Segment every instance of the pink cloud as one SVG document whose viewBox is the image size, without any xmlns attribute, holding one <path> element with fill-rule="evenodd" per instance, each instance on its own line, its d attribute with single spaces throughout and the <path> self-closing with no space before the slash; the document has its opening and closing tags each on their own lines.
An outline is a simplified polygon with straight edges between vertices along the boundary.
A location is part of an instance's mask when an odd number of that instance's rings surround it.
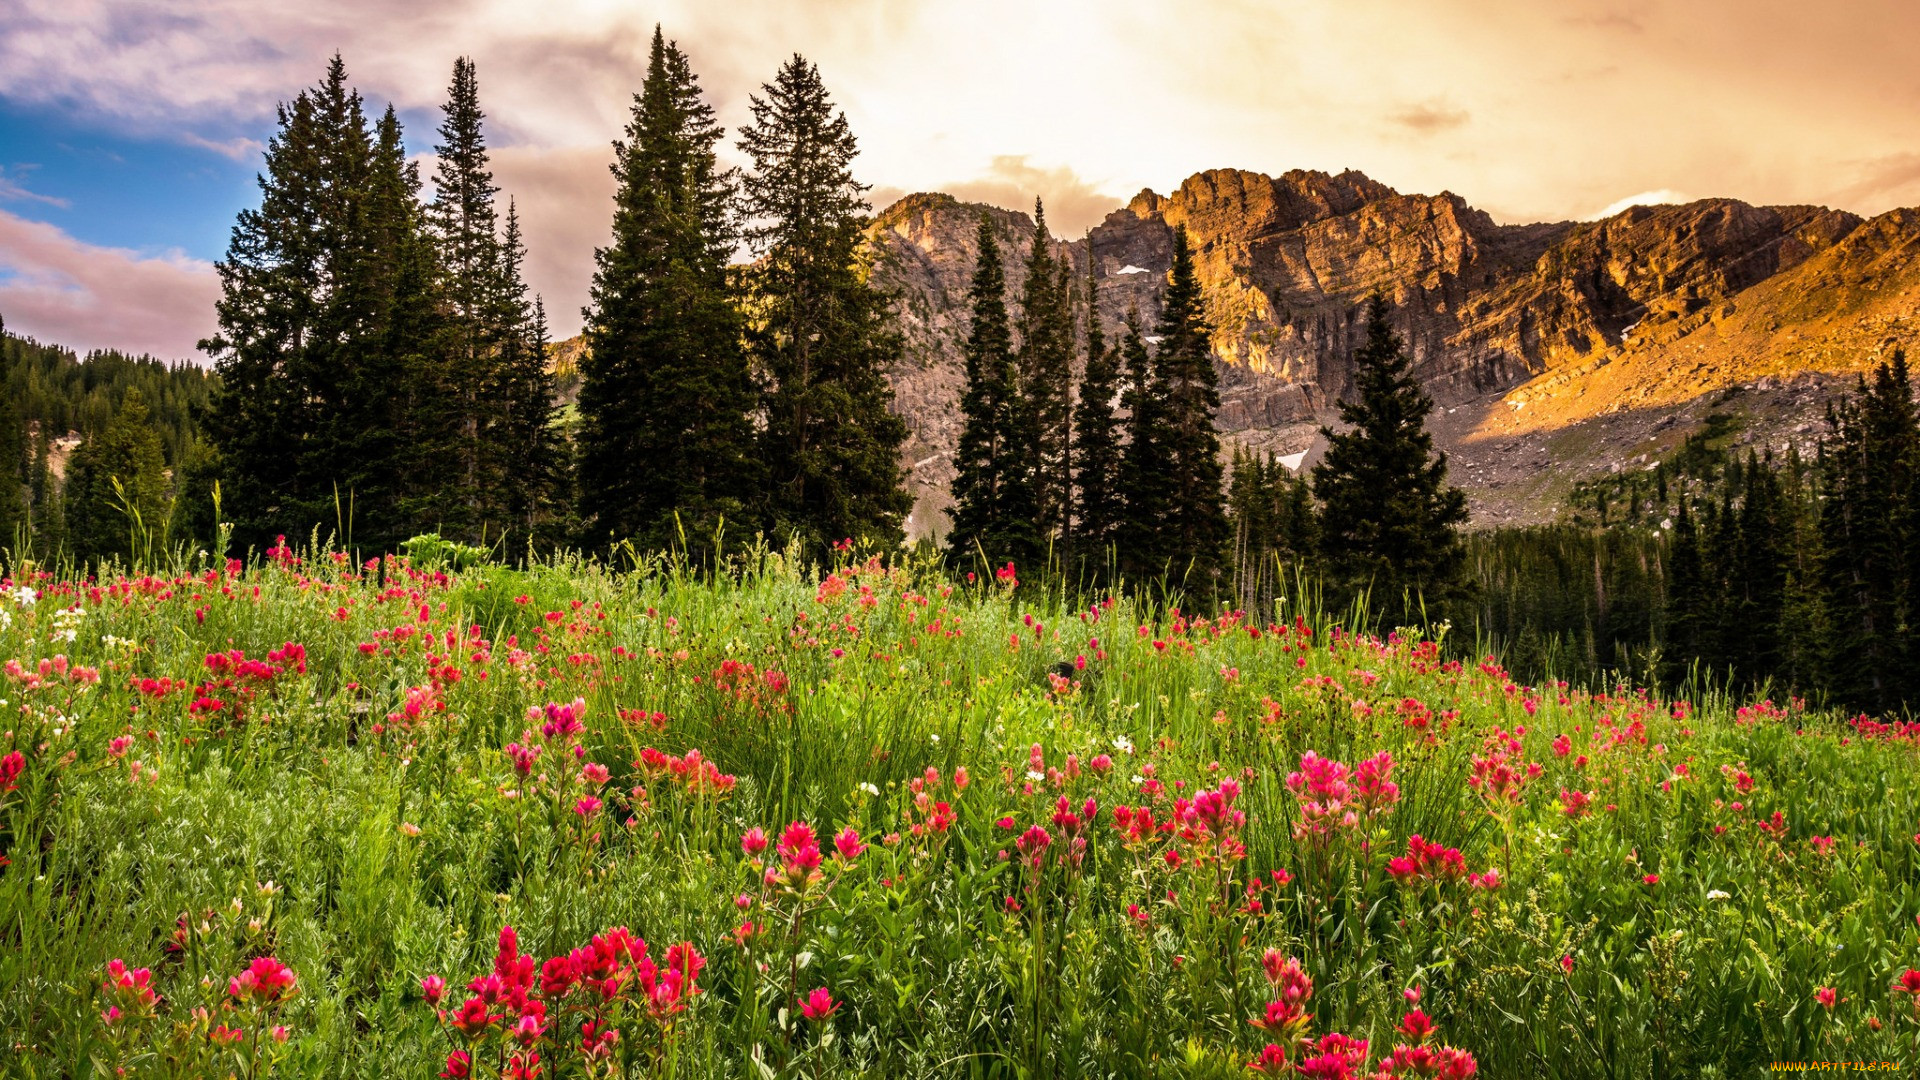
<svg viewBox="0 0 1920 1080">
<path fill-rule="evenodd" d="M 199 359 L 195 342 L 215 329 L 214 303 L 220 291 L 213 265 L 177 254 L 155 256 L 83 243 L 53 225 L 30 221 L 0 210 L 0 313 L 9 331 L 78 349 L 111 348 L 170 359 Z"/>
</svg>

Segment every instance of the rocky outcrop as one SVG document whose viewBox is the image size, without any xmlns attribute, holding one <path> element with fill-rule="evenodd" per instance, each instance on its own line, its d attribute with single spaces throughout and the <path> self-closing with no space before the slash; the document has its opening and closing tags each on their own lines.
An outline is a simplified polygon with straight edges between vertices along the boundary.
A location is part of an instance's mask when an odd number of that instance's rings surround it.
<svg viewBox="0 0 1920 1080">
<path fill-rule="evenodd" d="M 1920 213 L 1900 210 L 1873 220 L 1818 207 L 1761 207 L 1724 199 L 1632 209 L 1596 222 L 1501 226 L 1454 194 L 1403 195 L 1359 173 L 1214 171 L 1195 174 L 1170 195 L 1143 192 L 1062 251 L 1084 276 L 1090 258 L 1101 320 L 1114 331 L 1131 308 L 1153 323 L 1170 263 L 1173 228 L 1184 226 L 1194 246 L 1221 369 L 1220 429 L 1228 440 L 1285 454 L 1303 451 L 1349 387 L 1363 304 L 1376 291 L 1389 299 L 1422 381 L 1441 406 L 1442 443 L 1469 457 L 1522 436 L 1635 409 L 1685 410 L 1698 398 L 1763 378 L 1790 379 L 1809 370 L 1852 370 L 1912 338 L 1920 308 Z M 945 485 L 951 480 L 968 284 L 979 213 L 992 214 L 1018 295 L 1019 264 L 1035 232 L 1026 214 L 915 194 L 876 214 L 870 233 L 875 280 L 898 293 L 909 349 L 893 375 L 898 406 L 914 434 L 906 456 L 917 497 L 913 534 L 944 531 Z M 1624 426 L 1625 447 L 1607 443 L 1569 468 L 1606 468 L 1608 457 L 1646 441 Z"/>
</svg>

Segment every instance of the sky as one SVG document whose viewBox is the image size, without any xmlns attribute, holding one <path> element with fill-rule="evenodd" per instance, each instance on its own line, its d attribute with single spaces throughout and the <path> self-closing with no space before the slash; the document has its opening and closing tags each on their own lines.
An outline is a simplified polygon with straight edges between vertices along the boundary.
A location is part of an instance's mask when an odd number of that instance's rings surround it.
<svg viewBox="0 0 1920 1080">
<path fill-rule="evenodd" d="M 1055 232 L 1075 236 L 1145 187 L 1165 192 L 1203 168 L 1359 170 L 1404 192 L 1452 191 L 1504 222 L 1593 218 L 1628 205 L 1724 195 L 1757 203 L 1818 203 L 1869 215 L 1920 202 L 1920 5 L 1908 0 L 1132 0 L 308 0 L 0 0 L 0 312 L 9 330 L 84 350 L 102 346 L 189 360 L 214 325 L 217 273 L 235 213 L 257 201 L 256 173 L 280 103 L 316 82 L 336 50 L 374 112 L 394 103 L 429 176 L 435 125 L 456 56 L 475 59 L 497 183 L 519 206 L 530 251 L 527 273 L 562 336 L 577 332 L 596 247 L 611 218 L 611 141 L 620 135 L 656 23 L 683 48 L 729 132 L 746 119 L 750 96 L 795 51 L 814 61 L 862 146 L 855 167 L 877 206 L 924 189 L 1024 209 L 1043 196 Z"/>
</svg>

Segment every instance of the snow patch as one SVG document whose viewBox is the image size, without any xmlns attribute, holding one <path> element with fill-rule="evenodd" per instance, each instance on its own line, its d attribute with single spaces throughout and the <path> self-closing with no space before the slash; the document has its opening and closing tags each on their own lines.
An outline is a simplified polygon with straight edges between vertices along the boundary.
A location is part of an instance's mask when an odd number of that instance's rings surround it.
<svg viewBox="0 0 1920 1080">
<path fill-rule="evenodd" d="M 1290 471 L 1298 472 L 1308 452 L 1304 450 L 1294 454 L 1280 456 L 1277 460 Z"/>
<path fill-rule="evenodd" d="M 1143 342 L 1152 345 L 1156 345 L 1163 341 L 1164 337 L 1155 335 L 1143 336 Z"/>
<path fill-rule="evenodd" d="M 1136 265 L 1129 264 L 1114 272 L 1109 276 L 1123 276 L 1133 274 L 1139 274 L 1150 273 L 1150 271 Z"/>
</svg>

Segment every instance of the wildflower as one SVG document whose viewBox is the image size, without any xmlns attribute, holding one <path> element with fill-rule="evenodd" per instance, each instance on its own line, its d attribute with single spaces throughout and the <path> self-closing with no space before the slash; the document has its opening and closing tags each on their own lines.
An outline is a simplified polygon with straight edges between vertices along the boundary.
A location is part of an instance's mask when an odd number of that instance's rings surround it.
<svg viewBox="0 0 1920 1080">
<path fill-rule="evenodd" d="M 1836 839 L 1831 836 L 1815 836 L 1810 838 L 1810 842 L 1818 855 L 1825 856 L 1830 856 Z"/>
<path fill-rule="evenodd" d="M 1707 900 L 1723 900 L 1730 899 L 1730 894 L 1724 890 L 1715 889 L 1709 891 L 1706 895 Z"/>
<path fill-rule="evenodd" d="M 269 1034 L 273 1041 L 277 1043 L 283 1044 L 288 1041 L 290 1034 L 289 1029 L 284 1025 L 276 1025 L 270 1030 Z"/>
<path fill-rule="evenodd" d="M 19 778 L 24 773 L 25 761 L 23 753 L 15 750 L 0 758 L 0 794 L 16 791 Z"/>
<path fill-rule="evenodd" d="M 862 842 L 857 831 L 853 827 L 848 827 L 835 836 L 834 842 L 837 853 L 844 859 L 850 860 L 856 858 L 867 849 L 868 845 Z"/>
<path fill-rule="evenodd" d="M 120 736 L 111 740 L 108 749 L 109 756 L 116 759 L 124 756 L 132 742 L 132 738 L 128 736 Z"/>
<path fill-rule="evenodd" d="M 1420 1009 L 1413 1009 L 1405 1014 L 1397 1029 L 1404 1036 L 1416 1042 L 1422 1042 L 1435 1033 L 1435 1028 L 1429 1017 Z"/>
<path fill-rule="evenodd" d="M 1270 1043 L 1263 1048 L 1259 1057 L 1249 1063 L 1248 1067 L 1253 1071 L 1264 1074 L 1280 1075 L 1288 1069 L 1285 1049 L 1278 1044 Z"/>
<path fill-rule="evenodd" d="M 1569 954 L 1563 956 L 1561 962 L 1561 966 L 1565 974 L 1570 975 L 1574 968 L 1574 958 Z"/>
<path fill-rule="evenodd" d="M 826 987 L 819 987 L 810 992 L 806 998 L 800 1002 L 802 1015 L 810 1021 L 821 1022 L 830 1017 L 839 1007 L 839 1003 L 834 1000 Z"/>
<path fill-rule="evenodd" d="M 255 958 L 246 969 L 229 981 L 229 994 L 238 999 L 254 998 L 263 1001 L 274 1001 L 293 993 L 297 977 L 290 969 L 272 956 Z"/>
<path fill-rule="evenodd" d="M 1815 996 L 1818 1003 L 1829 1010 L 1833 1009 L 1837 1001 L 1837 991 L 1831 987 L 1821 987 L 1816 990 Z"/>
<path fill-rule="evenodd" d="M 797 880 L 809 877 L 816 872 L 822 860 L 822 855 L 813 829 L 808 823 L 795 821 L 783 830 L 777 849 L 790 876 Z"/>
<path fill-rule="evenodd" d="M 755 826 L 742 835 L 741 844 L 743 852 L 749 856 L 757 856 L 766 850 L 769 844 L 768 837 L 762 828 Z"/>
<path fill-rule="evenodd" d="M 1917 1003 L 1920 1003 L 1920 970 L 1908 969 L 1897 979 L 1894 985 L 1895 991 L 1906 993 L 1915 998 Z"/>
<path fill-rule="evenodd" d="M 445 991 L 446 985 L 445 979 L 436 975 L 428 975 L 421 980 L 421 989 L 423 998 L 427 1003 L 436 1005 L 441 1001 Z"/>
<path fill-rule="evenodd" d="M 1648 886 L 1656 886 L 1660 880 L 1659 875 L 1653 873 L 1649 873 L 1643 876 L 1643 883 Z"/>
<path fill-rule="evenodd" d="M 438 1075 L 444 1080 L 466 1080 L 471 1074 L 471 1058 L 466 1050 L 454 1050 L 448 1055 L 443 1071 Z"/>
</svg>

